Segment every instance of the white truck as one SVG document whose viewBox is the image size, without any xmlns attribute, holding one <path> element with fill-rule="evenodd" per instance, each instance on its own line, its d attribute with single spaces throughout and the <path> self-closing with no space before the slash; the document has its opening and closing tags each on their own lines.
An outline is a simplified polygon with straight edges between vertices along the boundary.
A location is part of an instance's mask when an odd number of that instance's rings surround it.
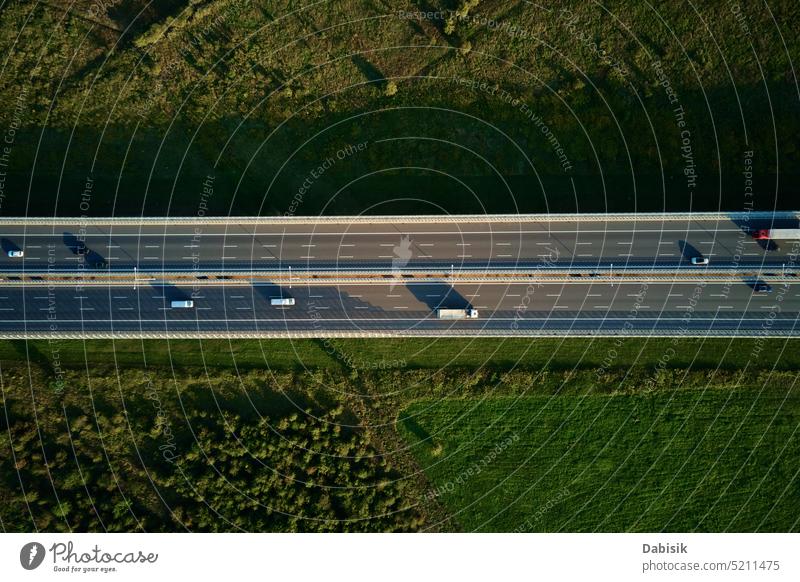
<svg viewBox="0 0 800 582">
<path fill-rule="evenodd" d="M 291 306 L 295 305 L 295 299 L 293 298 L 279 297 L 269 299 L 272 306 Z"/>
<path fill-rule="evenodd" d="M 478 318 L 478 309 L 437 309 L 437 318 L 446 320 L 474 319 Z"/>
<path fill-rule="evenodd" d="M 774 229 L 762 229 L 755 231 L 754 238 L 758 240 L 766 240 L 770 239 L 775 240 L 800 240 L 800 229 L 772 228 Z"/>
</svg>

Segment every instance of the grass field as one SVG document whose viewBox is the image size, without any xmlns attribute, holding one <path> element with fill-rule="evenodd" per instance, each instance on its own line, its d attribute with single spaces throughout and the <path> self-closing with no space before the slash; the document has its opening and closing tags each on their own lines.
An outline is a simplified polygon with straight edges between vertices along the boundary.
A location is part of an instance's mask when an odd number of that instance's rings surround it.
<svg viewBox="0 0 800 582">
<path fill-rule="evenodd" d="M 106 4 L 82 0 L 63 5 L 9 0 L 0 12 L 0 27 L 12 32 L 1 37 L 0 132 L 16 127 L 7 162 L 3 213 L 17 214 L 44 209 L 64 215 L 151 214 L 195 214 L 206 176 L 215 176 L 212 214 L 284 214 L 311 170 L 346 146 L 364 142 L 367 148 L 338 161 L 312 185 L 295 214 L 405 213 L 550 211 L 739 210 L 744 208 L 744 152 L 752 150 L 756 209 L 791 208 L 798 184 L 798 96 L 792 55 L 798 54 L 798 15 L 792 0 L 774 0 L 768 8 L 741 4 L 739 14 L 711 3 L 687 7 L 665 0 L 643 4 L 621 0 L 599 4 L 558 1 L 543 7 L 525 2 L 440 0 L 434 2 L 343 0 L 332 5 L 244 0 L 128 0 Z M 690 133 L 691 163 L 698 183 L 688 183 L 682 130 Z M 87 210 L 80 207 L 87 177 L 94 179 L 95 193 Z M 460 18 L 420 18 L 421 10 L 453 14 L 460 8 Z M 686 113 L 679 128 L 675 107 Z"/>
<path fill-rule="evenodd" d="M 16 474 L 21 471 L 40 529 L 101 528 L 86 516 L 87 497 L 78 473 L 92 474 L 89 492 L 103 507 L 104 526 L 116 530 L 247 530 L 280 531 L 399 529 L 407 530 L 540 529 L 791 529 L 789 508 L 797 504 L 796 472 L 798 416 L 796 342 L 732 342 L 613 340 L 479 341 L 299 341 L 201 342 L 4 342 L 0 344 L 1 450 L 13 446 L 16 457 L 1 456 L 0 505 L 7 504 L 3 527 L 23 531 L 29 528 Z M 355 483 L 359 490 L 344 508 L 314 485 L 307 491 L 294 482 L 284 485 L 302 517 L 288 522 L 239 511 L 252 504 L 235 493 L 221 495 L 211 465 L 239 480 L 256 479 L 265 487 L 282 487 L 265 474 L 253 471 L 253 460 L 291 458 L 291 471 L 324 471 L 329 484 L 347 483 L 352 469 L 344 459 L 303 460 L 296 455 L 316 433 L 326 433 L 326 450 L 353 451 L 382 461 L 363 470 Z M 208 513 L 161 460 L 158 446 L 171 447 L 215 505 Z M 115 494 L 106 494 L 110 469 L 130 475 L 120 492 L 142 502 L 129 517 Z M 321 424 L 315 418 L 337 409 L 346 428 L 356 431 L 358 442 L 341 440 L 327 419 Z M 388 507 L 405 507 L 402 521 L 372 521 L 369 513 Z M 190 512 L 167 518 L 156 499 L 161 494 Z M 257 424 L 265 416 L 279 421 L 278 433 L 291 442 L 283 454 L 269 425 Z M 368 521 L 318 524 L 314 516 L 354 516 Z M 685 507 L 670 509 L 686 490 L 696 488 Z M 36 443 L 43 438 L 50 469 L 44 463 Z M 56 490 L 66 507 L 54 500 L 50 474 L 56 475 Z M 237 441 L 240 428 L 252 442 L 245 447 Z M 509 498 L 518 500 L 507 512 L 497 514 Z M 145 474 L 153 468 L 160 478 L 154 485 Z M 272 506 L 268 496 L 258 495 L 258 506 Z M 224 507 L 225 520 L 216 519 L 212 510 Z M 717 501 L 708 517 L 697 512 Z M 495 447 L 511 436 L 512 440 L 498 454 Z M 386 488 L 387 470 L 398 485 Z M 102 451 L 111 456 L 109 468 L 102 464 Z M 194 434 L 204 435 L 200 450 L 194 443 Z M 766 513 L 770 499 L 778 500 L 773 513 Z M 555 502 L 568 498 L 569 513 Z M 475 463 L 482 469 L 463 481 Z M 213 450 L 216 460 L 204 460 L 203 453 Z M 604 492 L 600 501 L 590 498 L 597 491 Z M 267 438 L 269 451 L 259 446 Z"/>
<path fill-rule="evenodd" d="M 370 370 L 456 367 L 498 369 L 524 368 L 579 369 L 604 368 L 623 370 L 633 367 L 652 368 L 664 360 L 664 367 L 680 369 L 711 369 L 792 370 L 800 368 L 800 352 L 798 340 L 772 339 L 668 339 L 614 338 L 490 339 L 429 338 L 413 339 L 248 340 L 107 341 L 103 340 L 0 341 L 0 363 L 14 364 L 29 361 L 45 367 L 52 366 L 56 356 L 62 365 L 75 368 L 104 366 L 127 367 L 158 366 L 259 369 L 293 369 L 339 367 Z"/>
<path fill-rule="evenodd" d="M 800 529 L 797 507 L 800 503 L 800 390 L 795 386 L 750 387 L 734 391 L 707 390 L 667 391 L 651 395 L 571 396 L 418 401 L 403 411 L 399 424 L 432 485 L 428 494 L 441 500 L 465 531 L 795 531 Z"/>
</svg>

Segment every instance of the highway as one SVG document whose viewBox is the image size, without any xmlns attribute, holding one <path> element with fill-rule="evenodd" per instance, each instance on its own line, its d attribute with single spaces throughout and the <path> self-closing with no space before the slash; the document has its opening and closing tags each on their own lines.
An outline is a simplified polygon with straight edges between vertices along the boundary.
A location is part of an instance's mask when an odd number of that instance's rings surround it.
<svg viewBox="0 0 800 582">
<path fill-rule="evenodd" d="M 790 227 L 797 225 L 794 213 L 745 220 L 722 214 L 698 219 L 683 216 L 623 217 L 491 217 L 390 219 L 358 218 L 329 222 L 306 219 L 229 220 L 221 224 L 204 220 L 107 222 L 73 219 L 0 222 L 3 255 L 0 259 L 0 337 L 176 337 L 486 336 L 609 335 L 652 336 L 796 336 L 800 327 L 800 277 L 796 267 L 800 241 L 755 241 L 749 231 L 774 224 Z M 444 322 L 436 318 L 437 308 L 478 309 L 479 318 Z M 295 305 L 278 307 L 269 304 L 272 297 L 293 297 Z M 193 308 L 171 307 L 171 300 L 193 300 Z M 253 273 L 243 278 L 207 276 L 211 273 Z M 690 257 L 708 257 L 709 267 L 691 265 Z M 90 273 L 94 279 L 64 282 L 64 275 L 83 277 Z M 24 251 L 21 259 L 7 256 L 15 250 Z M 757 292 L 758 284 L 767 282 L 768 292 Z"/>
<path fill-rule="evenodd" d="M 770 295 L 755 294 L 746 283 L 706 283 L 571 283 L 455 284 L 443 282 L 393 286 L 382 284 L 277 287 L 273 285 L 176 286 L 155 284 L 133 287 L 114 285 L 0 288 L 0 334 L 7 336 L 49 333 L 131 336 L 161 333 L 180 337 L 235 334 L 317 336 L 350 335 L 546 335 L 550 334 L 709 335 L 792 335 L 800 326 L 800 283 L 775 284 Z M 439 321 L 434 313 L 436 308 L 478 308 L 481 317 L 475 320 Z M 293 297 L 296 305 L 288 307 L 270 306 L 270 297 Z M 194 309 L 171 308 L 171 300 L 193 299 Z"/>
<path fill-rule="evenodd" d="M 293 268 L 300 269 L 439 267 L 452 265 L 452 269 L 485 269 L 534 266 L 546 260 L 554 267 L 670 267 L 685 266 L 692 256 L 707 256 L 717 267 L 780 266 L 788 261 L 793 245 L 753 240 L 748 231 L 772 224 L 797 226 L 797 219 L 785 218 L 742 221 L 722 215 L 714 220 L 671 219 L 665 214 L 663 220 L 638 220 L 608 221 L 594 216 L 574 221 L 550 222 L 545 219 L 514 222 L 458 222 L 377 222 L 354 219 L 352 223 L 270 222 L 263 224 L 242 224 L 233 219 L 228 224 L 143 224 L 139 225 L 85 224 L 76 218 L 45 226 L 0 224 L 0 271 L 45 270 L 57 271 L 138 269 L 144 271 L 204 270 Z M 10 250 L 23 250 L 24 258 L 8 258 Z"/>
</svg>

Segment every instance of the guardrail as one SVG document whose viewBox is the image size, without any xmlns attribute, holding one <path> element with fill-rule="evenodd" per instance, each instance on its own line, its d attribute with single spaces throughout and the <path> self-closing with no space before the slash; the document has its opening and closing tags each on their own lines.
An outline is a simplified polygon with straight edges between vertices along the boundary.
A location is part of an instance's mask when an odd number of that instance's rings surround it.
<svg viewBox="0 0 800 582">
<path fill-rule="evenodd" d="M 0 217 L 0 226 L 42 226 L 79 225 L 92 226 L 107 225 L 114 226 L 191 225 L 276 225 L 299 224 L 374 224 L 445 223 L 511 223 L 599 221 L 603 222 L 638 221 L 684 221 L 747 220 L 798 219 L 800 211 L 755 211 L 749 212 L 733 211 L 729 212 L 632 213 L 526 214 L 467 214 L 437 215 L 321 216 L 313 217 L 309 216 L 215 217 L 206 216 L 200 217 Z"/>
<path fill-rule="evenodd" d="M 77 331 L 73 332 L 0 332 L 0 339 L 22 339 L 26 340 L 47 339 L 163 339 L 171 340 L 188 339 L 310 339 L 333 338 L 385 338 L 408 337 L 483 337 L 498 338 L 521 337 L 535 338 L 558 337 L 582 337 L 589 338 L 612 337 L 638 337 L 697 338 L 720 337 L 755 338 L 800 338 L 800 330 L 773 330 L 769 329 L 749 330 L 692 330 L 669 329 L 640 331 L 620 329 L 616 331 L 570 330 L 543 330 L 529 331 L 508 329 L 504 330 L 470 330 L 451 328 L 446 330 L 367 331 L 275 331 L 241 332 L 237 331 L 149 332 L 132 331 L 108 332 Z"/>
<path fill-rule="evenodd" d="M 630 269 L 609 270 L 585 269 L 543 269 L 531 272 L 520 270 L 465 271 L 452 273 L 448 271 L 366 271 L 348 270 L 317 272 L 303 272 L 273 271 L 269 272 L 239 271 L 204 272 L 199 274 L 180 272 L 163 272 L 154 277 L 149 273 L 138 276 L 123 274 L 76 275 L 48 273 L 16 273 L 12 275 L 0 273 L 0 286 L 11 287 L 50 286 L 106 286 L 167 285 L 218 286 L 238 284 L 323 285 L 357 284 L 362 285 L 386 285 L 429 284 L 433 282 L 493 284 L 541 281 L 552 283 L 575 283 L 664 282 L 717 282 L 762 280 L 777 283 L 800 283 L 800 272 L 794 268 L 784 269 L 772 268 L 768 271 L 753 271 L 737 269 L 691 269 L 679 270 L 664 268 L 646 271 Z"/>
<path fill-rule="evenodd" d="M 452 277 L 479 275 L 489 275 L 522 274 L 539 275 L 543 273 L 585 274 L 636 273 L 650 274 L 663 273 L 712 274 L 753 273 L 800 272 L 800 265 L 766 265 L 758 267 L 746 266 L 713 267 L 683 266 L 652 266 L 644 268 L 640 266 L 597 267 L 566 267 L 534 264 L 530 266 L 519 266 L 510 268 L 462 267 L 451 269 L 446 266 L 419 268 L 377 269 L 364 267 L 289 269 L 207 270 L 120 270 L 74 271 L 42 270 L 12 270 L 0 271 L 0 279 L 12 277 L 65 277 L 72 276 L 76 278 L 126 276 L 133 278 L 136 272 L 138 280 L 156 276 L 159 278 L 184 276 L 194 279 L 200 277 L 300 277 L 313 278 L 346 275 L 362 275 L 368 277 L 395 277 L 401 279 L 408 276 L 425 276 L 430 275 Z"/>
</svg>

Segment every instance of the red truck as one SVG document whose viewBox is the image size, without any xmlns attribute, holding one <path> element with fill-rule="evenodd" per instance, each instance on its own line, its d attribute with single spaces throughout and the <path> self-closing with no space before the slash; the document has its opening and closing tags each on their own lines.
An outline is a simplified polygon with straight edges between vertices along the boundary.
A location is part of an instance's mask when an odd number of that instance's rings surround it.
<svg viewBox="0 0 800 582">
<path fill-rule="evenodd" d="M 757 240 L 800 240 L 800 229 L 759 229 L 754 232 L 753 237 Z"/>
</svg>

